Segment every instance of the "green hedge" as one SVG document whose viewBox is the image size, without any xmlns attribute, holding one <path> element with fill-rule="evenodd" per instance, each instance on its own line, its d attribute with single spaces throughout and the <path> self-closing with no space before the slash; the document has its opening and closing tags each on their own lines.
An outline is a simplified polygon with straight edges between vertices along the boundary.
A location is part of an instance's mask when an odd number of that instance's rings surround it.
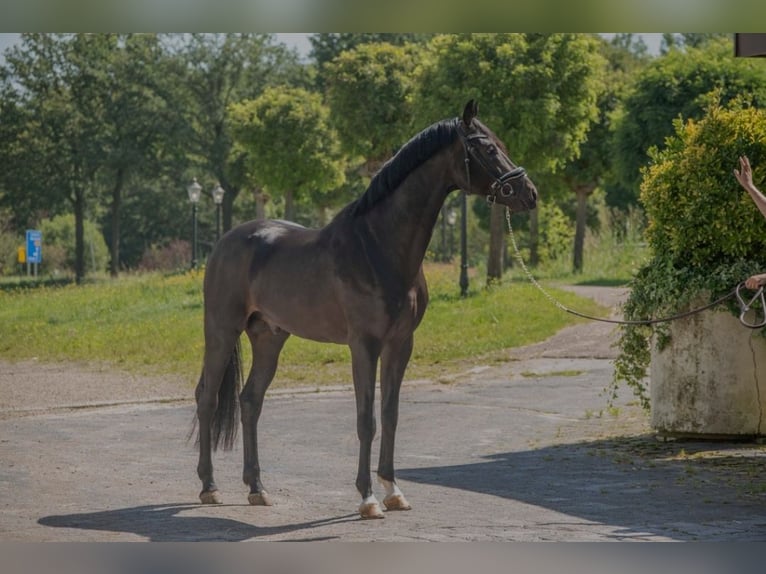
<svg viewBox="0 0 766 574">
<path fill-rule="evenodd" d="M 755 184 L 763 191 L 766 172 L 766 111 L 755 108 L 741 100 L 724 107 L 717 102 L 710 103 L 704 116 L 698 121 L 675 121 L 675 134 L 667 140 L 664 149 L 650 149 L 650 164 L 642 170 L 641 201 L 645 208 L 648 222 L 647 236 L 651 257 L 637 272 L 631 284 L 631 291 L 624 307 L 625 318 L 632 320 L 670 316 L 684 309 L 703 294 L 712 300 L 725 294 L 751 274 L 766 271 L 766 220 L 733 176 L 740 155 L 748 155 L 753 166 Z M 622 381 L 627 382 L 648 409 L 649 403 L 644 381 L 650 358 L 649 340 L 656 334 L 659 346 L 667 343 L 667 324 L 652 326 L 622 325 L 612 391 Z"/>
</svg>

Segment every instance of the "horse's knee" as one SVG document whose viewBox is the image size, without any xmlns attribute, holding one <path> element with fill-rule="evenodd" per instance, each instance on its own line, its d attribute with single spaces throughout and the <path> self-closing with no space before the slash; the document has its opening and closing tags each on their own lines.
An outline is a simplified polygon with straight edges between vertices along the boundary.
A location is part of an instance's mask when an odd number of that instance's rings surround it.
<svg viewBox="0 0 766 574">
<path fill-rule="evenodd" d="M 376 418 L 372 410 L 367 411 L 358 412 L 357 419 L 357 433 L 360 441 L 372 441 L 377 431 L 377 423 Z"/>
</svg>

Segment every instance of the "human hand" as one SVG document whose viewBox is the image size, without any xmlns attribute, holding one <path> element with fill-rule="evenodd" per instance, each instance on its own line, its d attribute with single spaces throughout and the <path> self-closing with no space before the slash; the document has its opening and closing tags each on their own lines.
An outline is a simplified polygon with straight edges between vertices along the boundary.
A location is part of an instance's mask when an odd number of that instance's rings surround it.
<svg viewBox="0 0 766 574">
<path fill-rule="evenodd" d="M 752 176 L 752 171 L 749 160 L 746 156 L 739 156 L 740 170 L 733 170 L 733 174 L 742 187 L 748 190 L 754 187 Z"/>
<path fill-rule="evenodd" d="M 745 288 L 752 290 L 756 290 L 765 285 L 766 285 L 766 274 L 757 274 L 748 278 L 745 282 Z"/>
</svg>

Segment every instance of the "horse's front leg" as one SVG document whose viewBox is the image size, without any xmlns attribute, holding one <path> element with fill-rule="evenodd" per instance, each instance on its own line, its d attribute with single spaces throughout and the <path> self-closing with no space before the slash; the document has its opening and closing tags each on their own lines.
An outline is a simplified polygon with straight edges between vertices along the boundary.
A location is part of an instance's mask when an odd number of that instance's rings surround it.
<svg viewBox="0 0 766 574">
<path fill-rule="evenodd" d="M 376 425 L 374 413 L 374 403 L 376 368 L 380 352 L 380 345 L 376 340 L 367 339 L 351 343 L 352 367 L 357 413 L 357 432 L 360 445 L 358 469 L 356 481 L 356 486 L 362 497 L 362 502 L 359 507 L 359 513 L 363 519 L 384 517 L 380 506 L 372 491 L 372 483 L 370 474 L 371 452 L 372 441 L 376 431 Z"/>
<path fill-rule="evenodd" d="M 378 469 L 378 479 L 384 488 L 386 493 L 383 503 L 388 510 L 409 510 L 411 507 L 395 483 L 394 458 L 395 435 L 398 419 L 399 395 L 404 373 L 413 349 L 413 338 L 411 334 L 406 340 L 388 343 L 383 349 L 381 356 L 381 422 L 382 432 L 380 453 Z"/>
</svg>

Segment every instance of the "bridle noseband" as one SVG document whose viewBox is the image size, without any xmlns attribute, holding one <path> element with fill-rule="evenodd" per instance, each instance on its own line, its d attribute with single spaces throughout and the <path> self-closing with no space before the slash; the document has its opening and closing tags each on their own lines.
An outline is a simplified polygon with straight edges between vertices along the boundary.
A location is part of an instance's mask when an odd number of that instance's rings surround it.
<svg viewBox="0 0 766 574">
<path fill-rule="evenodd" d="M 513 187 L 513 181 L 522 178 L 526 176 L 526 169 L 520 166 L 516 167 L 509 171 L 498 174 L 493 173 L 495 169 L 487 163 L 482 154 L 478 153 L 473 142 L 489 137 L 482 133 L 466 134 L 458 122 L 457 130 L 464 148 L 466 172 L 468 186 L 470 189 L 470 160 L 472 157 L 493 180 L 493 182 L 490 186 L 491 193 L 486 196 L 487 202 L 491 204 L 496 202 L 498 192 L 504 198 L 513 197 L 516 193 Z M 510 159 L 506 158 L 511 164 Z"/>
</svg>

